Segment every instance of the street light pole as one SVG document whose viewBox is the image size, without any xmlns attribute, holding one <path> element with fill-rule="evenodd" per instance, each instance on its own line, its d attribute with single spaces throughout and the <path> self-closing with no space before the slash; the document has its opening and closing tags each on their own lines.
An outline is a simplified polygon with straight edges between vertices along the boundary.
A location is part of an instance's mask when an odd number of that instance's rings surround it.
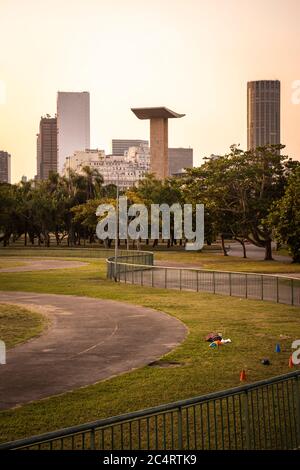
<svg viewBox="0 0 300 470">
<path fill-rule="evenodd" d="M 114 270 L 114 279 L 116 283 L 117 281 L 117 261 L 118 253 L 119 233 L 119 174 L 117 171 L 117 185 L 116 204 L 116 221 L 115 228 L 116 226 L 115 237 L 115 251 Z"/>
</svg>

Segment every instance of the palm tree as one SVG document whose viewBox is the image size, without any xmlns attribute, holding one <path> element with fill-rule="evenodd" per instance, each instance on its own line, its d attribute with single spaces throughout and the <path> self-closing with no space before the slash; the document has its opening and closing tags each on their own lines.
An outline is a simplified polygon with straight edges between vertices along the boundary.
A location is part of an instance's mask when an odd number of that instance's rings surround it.
<svg viewBox="0 0 300 470">
<path fill-rule="evenodd" d="M 99 192 L 101 192 L 101 189 L 104 181 L 102 176 L 99 172 L 98 169 L 92 168 L 88 166 L 84 166 L 82 169 L 84 175 L 86 179 L 87 189 L 87 200 L 94 198 L 96 195 L 100 196 Z"/>
</svg>

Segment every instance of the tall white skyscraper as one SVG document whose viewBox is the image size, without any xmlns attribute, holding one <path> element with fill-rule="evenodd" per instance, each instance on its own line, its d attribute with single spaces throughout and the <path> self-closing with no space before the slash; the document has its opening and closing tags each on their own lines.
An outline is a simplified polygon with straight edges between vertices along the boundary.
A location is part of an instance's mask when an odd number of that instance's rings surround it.
<svg viewBox="0 0 300 470">
<path fill-rule="evenodd" d="M 66 158 L 72 155 L 76 151 L 88 149 L 90 148 L 90 97 L 89 92 L 58 92 L 57 99 L 57 124 L 58 134 L 57 138 L 58 146 L 58 171 L 61 175 Z"/>
</svg>

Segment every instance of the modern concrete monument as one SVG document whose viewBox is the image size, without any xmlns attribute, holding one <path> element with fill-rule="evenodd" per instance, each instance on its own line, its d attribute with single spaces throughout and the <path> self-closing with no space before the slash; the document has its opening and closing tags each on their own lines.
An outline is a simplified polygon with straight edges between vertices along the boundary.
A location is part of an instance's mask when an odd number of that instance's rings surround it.
<svg viewBox="0 0 300 470">
<path fill-rule="evenodd" d="M 169 173 L 168 150 L 168 119 L 173 118 L 180 118 L 186 115 L 184 114 L 179 114 L 172 111 L 165 107 L 155 107 L 151 108 L 130 108 L 139 119 L 150 119 L 150 171 L 155 174 L 157 178 L 162 179 L 167 178 Z"/>
</svg>

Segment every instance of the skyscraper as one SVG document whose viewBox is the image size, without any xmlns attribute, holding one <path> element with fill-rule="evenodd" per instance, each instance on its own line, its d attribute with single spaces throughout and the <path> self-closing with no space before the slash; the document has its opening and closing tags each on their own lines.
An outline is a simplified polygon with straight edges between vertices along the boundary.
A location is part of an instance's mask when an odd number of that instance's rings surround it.
<svg viewBox="0 0 300 470">
<path fill-rule="evenodd" d="M 58 170 L 60 174 L 62 172 L 66 157 L 72 156 L 75 151 L 89 149 L 90 147 L 90 96 L 88 92 L 58 92 L 57 101 L 57 117 L 58 139 Z"/>
<path fill-rule="evenodd" d="M 0 182 L 9 183 L 11 183 L 11 156 L 8 152 L 0 150 Z"/>
<path fill-rule="evenodd" d="M 37 179 L 44 179 L 48 178 L 51 172 L 57 172 L 57 118 L 52 118 L 48 115 L 45 117 L 41 117 L 39 129 L 39 133 L 37 136 Z"/>
<path fill-rule="evenodd" d="M 261 146 L 269 144 L 280 144 L 280 80 L 262 80 L 260 81 L 252 81 L 247 83 L 247 144 L 248 150 Z"/>
</svg>

